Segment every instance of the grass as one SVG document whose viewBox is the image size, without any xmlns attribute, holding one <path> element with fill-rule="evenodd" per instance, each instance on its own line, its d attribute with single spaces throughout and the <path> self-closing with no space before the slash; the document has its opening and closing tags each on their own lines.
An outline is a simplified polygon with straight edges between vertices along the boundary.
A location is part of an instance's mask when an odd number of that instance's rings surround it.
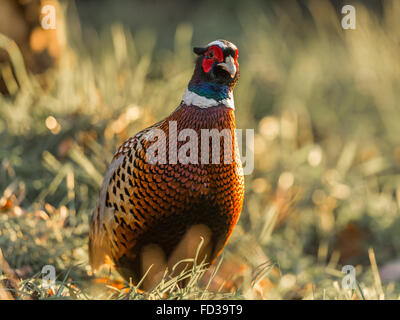
<svg viewBox="0 0 400 320">
<path fill-rule="evenodd" d="M 399 54 L 400 29 L 397 18 L 400 14 L 400 5 L 395 1 L 385 1 L 381 18 L 357 2 L 357 30 L 344 31 L 340 26 L 340 16 L 326 1 L 309 1 L 310 19 L 294 4 L 289 7 L 273 6 L 273 14 L 251 5 L 240 11 L 240 31 L 232 41 L 239 46 L 241 77 L 235 93 L 237 127 L 255 129 L 255 171 L 246 178 L 246 196 L 243 212 L 218 268 L 206 271 L 202 264 L 172 279 L 167 278 L 149 294 L 139 293 L 134 286 L 122 282 L 114 271 L 104 270 L 94 276 L 88 264 L 87 243 L 89 220 L 107 164 L 116 148 L 125 139 L 170 113 L 178 104 L 193 70 L 192 42 L 193 28 L 188 22 L 178 25 L 172 48 L 157 48 L 160 35 L 150 30 L 131 32 L 117 23 L 87 39 L 73 31 L 67 35 L 69 45 L 63 54 L 58 67 L 38 77 L 26 72 L 16 47 L 5 36 L 0 36 L 0 47 L 9 48 L 20 89 L 0 98 L 0 246 L 5 260 L 17 278 L 17 298 L 50 299 L 188 299 L 197 298 L 232 299 L 399 299 L 400 287 L 397 279 L 381 280 L 379 268 L 397 259 L 400 251 L 400 163 Z M 41 289 L 42 267 L 50 264 L 56 268 L 57 285 L 50 291 Z M 342 289 L 343 265 L 355 266 L 357 283 L 354 290 Z M 187 289 L 176 289 L 176 283 L 188 276 L 191 282 Z M 8 78 L 9 88 L 15 88 L 16 79 Z M 203 43 L 214 40 L 214 35 L 206 35 Z"/>
</svg>

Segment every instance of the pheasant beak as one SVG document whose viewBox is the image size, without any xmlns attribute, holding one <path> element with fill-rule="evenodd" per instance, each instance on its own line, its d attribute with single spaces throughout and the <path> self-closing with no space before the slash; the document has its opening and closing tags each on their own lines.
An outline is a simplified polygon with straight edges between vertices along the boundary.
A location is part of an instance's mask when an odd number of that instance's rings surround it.
<svg viewBox="0 0 400 320">
<path fill-rule="evenodd" d="M 237 70 L 235 63 L 235 62 L 232 56 L 228 55 L 225 59 L 225 62 L 217 64 L 219 66 L 230 74 L 231 78 L 234 78 L 236 74 Z"/>
</svg>

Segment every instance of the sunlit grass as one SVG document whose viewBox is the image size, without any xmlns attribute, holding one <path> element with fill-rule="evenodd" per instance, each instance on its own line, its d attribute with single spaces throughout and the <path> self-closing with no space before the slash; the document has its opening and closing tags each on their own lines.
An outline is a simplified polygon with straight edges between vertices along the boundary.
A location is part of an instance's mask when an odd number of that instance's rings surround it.
<svg viewBox="0 0 400 320">
<path fill-rule="evenodd" d="M 120 282 L 117 273 L 103 269 L 96 277 L 110 279 L 96 282 L 88 263 L 87 242 L 89 220 L 106 167 L 118 145 L 127 138 L 170 113 L 178 104 L 193 70 L 192 27 L 184 23 L 177 29 L 173 49 L 156 49 L 158 35 L 147 30 L 139 30 L 133 34 L 118 24 L 86 40 L 73 38 L 74 45 L 63 54 L 58 68 L 47 72 L 41 79 L 25 72 L 17 49 L 4 37 L 0 37 L 0 46 L 9 48 L 21 88 L 17 90 L 10 79 L 11 97 L 0 96 L 0 247 L 7 262 L 22 279 L 19 286 L 19 298 L 140 299 L 191 299 L 195 298 L 238 299 L 399 299 L 400 291 L 396 279 L 384 282 L 379 279 L 378 267 L 399 258 L 400 246 L 399 208 L 400 204 L 400 112 L 399 105 L 400 49 L 399 2 L 387 0 L 381 20 L 361 5 L 357 5 L 357 30 L 343 31 L 335 10 L 322 1 L 311 1 L 309 7 L 314 22 L 306 20 L 295 4 L 285 11 L 276 7 L 277 18 L 250 6 L 241 12 L 242 32 L 233 40 L 239 47 L 241 76 L 235 95 L 237 127 L 255 129 L 255 172 L 246 178 L 246 198 L 242 216 L 227 247 L 220 267 L 210 280 L 213 269 L 206 273 L 203 265 L 182 275 L 194 279 L 187 289 L 179 289 L 176 285 L 182 278 L 166 279 L 148 295 L 138 292 L 134 286 Z M 46 264 L 55 265 L 58 277 L 55 291 L 49 292 L 41 288 L 41 269 Z M 342 265 L 355 265 L 358 285 L 352 290 L 342 289 Z M 215 40 L 210 34 L 203 43 Z"/>
</svg>

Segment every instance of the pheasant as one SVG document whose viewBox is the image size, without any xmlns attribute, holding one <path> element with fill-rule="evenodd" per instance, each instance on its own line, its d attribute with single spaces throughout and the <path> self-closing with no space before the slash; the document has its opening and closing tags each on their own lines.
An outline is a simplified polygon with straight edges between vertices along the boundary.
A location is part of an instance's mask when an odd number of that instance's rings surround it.
<svg viewBox="0 0 400 320">
<path fill-rule="evenodd" d="M 181 260 L 194 257 L 202 239 L 203 242 L 197 259 L 204 259 L 210 265 L 214 263 L 228 241 L 241 213 L 244 195 L 244 180 L 235 129 L 233 90 L 239 77 L 238 50 L 234 44 L 225 40 L 216 40 L 203 47 L 196 47 L 192 50 L 197 56 L 194 72 L 178 108 L 163 120 L 143 130 L 123 143 L 114 156 L 105 176 L 91 221 L 89 240 L 89 255 L 91 267 L 95 270 L 110 260 L 124 279 L 138 283 L 144 276 L 143 290 L 148 290 L 159 281 L 167 270 L 171 270 Z"/>
</svg>

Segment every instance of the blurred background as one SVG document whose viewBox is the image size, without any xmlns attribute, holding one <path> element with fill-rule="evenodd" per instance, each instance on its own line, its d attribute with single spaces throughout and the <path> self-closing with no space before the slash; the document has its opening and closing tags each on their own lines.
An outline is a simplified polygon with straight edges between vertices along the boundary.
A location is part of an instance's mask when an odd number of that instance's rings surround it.
<svg viewBox="0 0 400 320">
<path fill-rule="evenodd" d="M 192 298 L 213 290 L 232 299 L 400 299 L 400 109 L 398 105 L 400 98 L 400 2 L 396 1 L 226 1 L 112 1 L 0 0 L 0 270 L 10 279 L 0 285 L 15 290 L 3 294 L 2 298 L 45 298 L 53 296 L 80 298 L 109 298 L 105 285 L 113 281 L 115 292 L 124 286 L 115 273 L 96 280 L 88 266 L 87 247 L 89 220 L 106 167 L 119 144 L 142 129 L 166 116 L 177 107 L 193 71 L 194 56 L 191 48 L 221 38 L 226 39 L 238 45 L 241 76 L 235 91 L 237 128 L 255 130 L 255 171 L 246 178 L 246 195 L 243 212 L 215 275 L 204 273 L 195 286 L 180 297 Z M 42 266 L 52 264 L 57 270 L 58 292 L 41 291 L 37 286 Z M 342 8 L 347 3 L 356 8 L 356 30 L 344 30 L 341 26 Z M 47 30 L 39 25 L 44 17 L 41 8 L 49 4 L 56 8 L 56 28 Z M 355 266 L 357 283 L 352 291 L 342 287 L 344 264 Z"/>
</svg>

